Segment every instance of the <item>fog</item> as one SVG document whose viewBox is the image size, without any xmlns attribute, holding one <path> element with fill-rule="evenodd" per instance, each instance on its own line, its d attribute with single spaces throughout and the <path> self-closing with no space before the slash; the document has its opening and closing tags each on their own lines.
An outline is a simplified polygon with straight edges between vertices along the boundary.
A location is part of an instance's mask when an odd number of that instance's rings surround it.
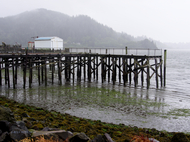
<svg viewBox="0 0 190 142">
<path fill-rule="evenodd" d="M 181 42 L 190 42 L 189 35 L 190 31 L 189 24 L 190 26 L 190 19 L 188 15 L 190 12 L 190 1 L 186 0 L 178 1 L 180 0 L 167 0 L 169 1 L 161 0 L 157 1 L 149 0 L 112 0 L 47 0 L 5 0 L 7 1 L 0 0 L 1 2 L 0 17 L 5 17 L 9 16 L 16 15 L 23 12 L 43 8 L 50 10 L 57 11 L 69 15 L 69 16 L 84 15 L 90 16 L 93 19 L 102 24 L 106 25 L 110 27 L 114 30 L 120 32 L 124 32 L 131 35 L 135 37 L 140 36 L 145 36 L 152 39 L 163 42 L 172 42 L 176 43 Z"/>
</svg>

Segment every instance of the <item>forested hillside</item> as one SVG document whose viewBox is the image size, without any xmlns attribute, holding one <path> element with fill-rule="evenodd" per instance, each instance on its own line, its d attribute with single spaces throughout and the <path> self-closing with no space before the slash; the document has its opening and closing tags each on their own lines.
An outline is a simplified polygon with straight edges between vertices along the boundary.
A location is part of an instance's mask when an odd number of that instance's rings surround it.
<svg viewBox="0 0 190 142">
<path fill-rule="evenodd" d="M 130 48 L 157 48 L 153 41 L 143 38 L 141 40 L 125 33 L 119 33 L 115 31 L 109 27 L 101 24 L 97 22 L 93 19 L 87 16 L 82 15 L 73 17 L 57 12 L 52 11 L 43 9 L 39 9 L 31 11 L 22 13 L 18 15 L 2 18 L 0 18 L 0 45 L 2 41 L 8 44 L 13 44 L 20 43 L 23 47 L 26 46 L 28 41 L 33 41 L 32 37 L 39 36 L 57 36 L 64 39 L 64 47 L 106 47 L 123 48 L 126 46 Z"/>
</svg>

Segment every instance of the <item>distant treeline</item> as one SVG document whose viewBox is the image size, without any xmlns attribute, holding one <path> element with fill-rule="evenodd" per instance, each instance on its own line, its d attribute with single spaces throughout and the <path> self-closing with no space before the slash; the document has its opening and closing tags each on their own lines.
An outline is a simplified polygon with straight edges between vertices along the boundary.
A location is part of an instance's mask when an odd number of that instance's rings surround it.
<svg viewBox="0 0 190 142">
<path fill-rule="evenodd" d="M 20 50 L 22 47 L 23 46 L 19 44 L 15 44 L 13 45 L 7 44 L 3 42 L 2 41 L 2 45 L 0 45 L 0 50 L 3 51 L 1 50 L 7 51 L 16 50 Z"/>
</svg>

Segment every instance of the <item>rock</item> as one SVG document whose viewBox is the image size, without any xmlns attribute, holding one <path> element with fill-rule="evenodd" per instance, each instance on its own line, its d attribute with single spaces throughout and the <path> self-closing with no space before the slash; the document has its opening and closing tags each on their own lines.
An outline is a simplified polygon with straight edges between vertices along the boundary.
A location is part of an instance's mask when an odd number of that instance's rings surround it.
<svg viewBox="0 0 190 142">
<path fill-rule="evenodd" d="M 32 123 L 27 120 L 23 121 L 25 122 L 25 126 L 29 129 L 33 128 L 32 127 Z"/>
<path fill-rule="evenodd" d="M 40 129 L 36 126 L 32 126 L 32 129 L 37 130 L 38 130 Z"/>
<path fill-rule="evenodd" d="M 22 115 L 21 113 L 22 117 L 31 117 L 26 113 L 22 113 Z"/>
<path fill-rule="evenodd" d="M 79 133 L 69 139 L 69 142 L 87 142 L 90 138 L 86 136 L 87 135 L 83 133 Z"/>
<path fill-rule="evenodd" d="M 102 137 L 102 135 L 98 135 L 90 142 L 113 142 L 113 141 L 109 134 L 105 133 Z"/>
<path fill-rule="evenodd" d="M 37 120 L 33 118 L 29 118 L 27 120 L 31 121 L 35 121 Z"/>
<path fill-rule="evenodd" d="M 10 123 L 9 122 L 5 120 L 1 120 L 0 123 L 0 130 L 3 132 L 1 133 L 5 132 L 9 132 L 9 127 Z"/>
<path fill-rule="evenodd" d="M 33 132 L 33 136 L 31 137 L 38 137 L 43 135 L 45 139 L 51 139 L 49 138 L 53 137 L 53 140 L 60 140 L 65 141 L 67 138 L 72 136 L 72 133 L 71 132 L 67 132 L 64 130 L 60 130 L 56 131 L 35 131 Z"/>
<path fill-rule="evenodd" d="M 131 142 L 131 139 L 128 138 L 123 141 L 125 142 Z"/>
<path fill-rule="evenodd" d="M 57 131 L 61 129 L 55 128 L 44 127 L 41 131 Z"/>
<path fill-rule="evenodd" d="M 30 136 L 31 135 L 29 131 L 24 130 L 14 126 L 10 129 L 12 129 L 10 133 L 9 132 L 11 139 L 13 139 L 15 141 L 19 141 Z"/>
<path fill-rule="evenodd" d="M 10 122 L 15 123 L 16 120 L 15 120 L 13 112 L 10 110 L 11 109 L 0 105 L 0 120 L 6 120 Z"/>
<path fill-rule="evenodd" d="M 13 131 L 13 130 L 18 128 L 17 124 L 15 123 L 10 123 L 9 126 L 9 132 Z"/>
<path fill-rule="evenodd" d="M 40 131 L 50 131 L 49 127 L 45 127 Z"/>
<path fill-rule="evenodd" d="M 188 138 L 186 137 L 184 133 L 176 133 L 172 138 L 171 142 L 189 142 Z"/>
<path fill-rule="evenodd" d="M 89 142 L 106 142 L 102 135 L 97 135 L 94 139 Z"/>
<path fill-rule="evenodd" d="M 109 134 L 106 133 L 104 134 L 106 142 L 113 142 L 113 141 Z"/>
<path fill-rule="evenodd" d="M 5 140 L 10 139 L 14 141 L 18 141 L 25 138 L 30 136 L 30 132 L 28 130 L 25 126 L 24 122 L 21 121 L 16 123 L 11 123 L 5 120 L 1 120 L 0 123 L 0 128 L 2 132 L 2 134 L 0 138 L 0 142 L 3 141 L 7 141 Z M 19 128 L 18 126 L 19 124 Z"/>
<path fill-rule="evenodd" d="M 11 139 L 10 136 L 8 132 L 4 132 L 0 137 L 0 142 L 8 142 L 13 140 Z"/>
<path fill-rule="evenodd" d="M 165 137 L 165 133 L 161 132 L 159 135 L 161 136 L 159 137 Z"/>
<path fill-rule="evenodd" d="M 15 123 L 10 124 L 9 130 L 10 134 L 10 136 L 13 140 L 18 141 L 30 136 L 31 134 L 26 127 L 24 122 L 22 121 L 18 121 Z"/>
<path fill-rule="evenodd" d="M 65 141 L 66 140 L 72 137 L 73 135 L 73 133 L 69 131 L 64 131 L 66 132 L 56 132 L 55 134 L 59 136 L 59 138 L 60 138 Z"/>
<path fill-rule="evenodd" d="M 26 130 L 24 131 L 28 131 L 27 127 L 25 126 L 25 122 L 21 121 L 16 121 L 17 126 L 21 129 Z"/>
<path fill-rule="evenodd" d="M 73 136 L 73 133 L 69 131 L 61 130 L 54 128 L 45 127 L 40 131 L 35 131 L 33 134 L 33 136 L 38 137 L 36 136 L 45 135 L 57 135 L 60 139 L 65 140 Z"/>
</svg>

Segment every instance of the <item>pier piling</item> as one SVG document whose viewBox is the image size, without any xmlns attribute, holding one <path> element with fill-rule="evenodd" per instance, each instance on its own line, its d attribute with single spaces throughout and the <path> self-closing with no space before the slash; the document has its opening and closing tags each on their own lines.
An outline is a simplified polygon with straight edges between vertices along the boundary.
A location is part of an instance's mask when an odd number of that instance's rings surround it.
<svg viewBox="0 0 190 142">
<path fill-rule="evenodd" d="M 142 86 L 146 85 L 147 89 L 150 87 L 150 80 L 154 74 L 155 76 L 155 82 L 156 88 L 159 88 L 159 80 L 161 87 L 166 85 L 166 49 L 164 52 L 164 76 L 162 80 L 162 56 L 149 56 L 127 55 L 121 55 L 99 54 L 89 54 L 85 53 L 75 54 L 77 53 L 69 54 L 33 54 L 28 53 L 24 55 L 20 54 L 16 55 L 12 55 L 6 54 L 0 55 L 0 85 L 2 86 L 3 78 L 6 85 L 10 88 L 10 75 L 12 80 L 14 90 L 16 88 L 18 71 L 17 71 L 21 64 L 23 71 L 23 88 L 27 88 L 26 87 L 28 81 L 30 89 L 32 87 L 33 77 L 33 72 L 37 72 L 37 80 L 39 85 L 45 83 L 46 87 L 48 84 L 48 78 L 49 76 L 53 85 L 56 79 L 54 77 L 57 73 L 58 79 L 58 84 L 62 85 L 63 80 L 67 81 L 71 81 L 71 77 L 74 83 L 75 77 L 79 81 L 87 79 L 92 82 L 92 77 L 97 80 L 99 79 L 99 74 L 101 74 L 100 78 L 102 83 L 111 81 L 115 85 L 117 80 L 119 84 L 123 84 L 124 86 L 134 84 L 134 88 L 140 85 Z M 12 69 L 12 73 L 13 74 L 9 75 L 9 68 Z M 5 78 L 2 77 L 3 71 L 4 69 Z M 146 75 L 146 84 L 143 82 Z M 50 75 L 48 75 L 48 71 L 51 71 Z M 141 84 L 137 83 L 141 80 Z M 29 80 L 26 82 L 28 76 Z"/>
</svg>

